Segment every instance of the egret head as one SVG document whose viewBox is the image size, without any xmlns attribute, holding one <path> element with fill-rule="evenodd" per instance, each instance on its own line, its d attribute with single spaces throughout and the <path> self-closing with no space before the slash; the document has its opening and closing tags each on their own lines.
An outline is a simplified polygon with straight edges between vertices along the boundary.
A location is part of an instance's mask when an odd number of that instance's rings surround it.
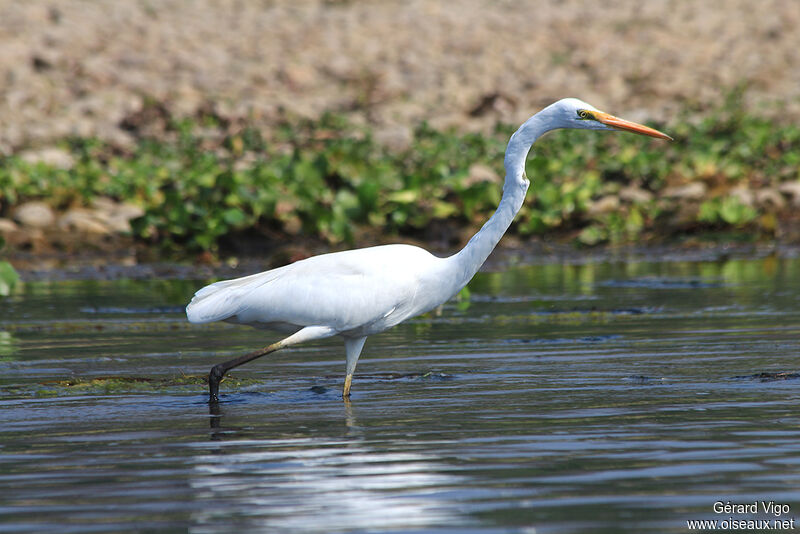
<svg viewBox="0 0 800 534">
<path fill-rule="evenodd" d="M 559 128 L 587 129 L 596 130 L 621 130 L 663 139 L 672 140 L 669 136 L 659 131 L 640 124 L 622 119 L 601 111 L 587 103 L 575 98 L 566 98 L 556 102 L 550 106 L 553 118 Z"/>
</svg>

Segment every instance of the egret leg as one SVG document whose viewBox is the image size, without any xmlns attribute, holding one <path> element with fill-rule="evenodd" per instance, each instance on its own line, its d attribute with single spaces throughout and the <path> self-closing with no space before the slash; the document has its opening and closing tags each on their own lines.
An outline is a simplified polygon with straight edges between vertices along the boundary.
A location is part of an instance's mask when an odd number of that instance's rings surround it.
<svg viewBox="0 0 800 534">
<path fill-rule="evenodd" d="M 345 378 L 342 397 L 346 400 L 349 399 L 350 395 L 350 391 L 352 379 L 352 374 L 347 374 Z"/>
<path fill-rule="evenodd" d="M 329 337 L 337 333 L 329 327 L 306 327 L 284 339 L 259 350 L 254 351 L 234 359 L 215 365 L 211 370 L 209 374 L 209 404 L 218 403 L 219 384 L 227 372 L 234 368 L 244 364 L 285 347 L 305 341 Z"/>
<path fill-rule="evenodd" d="M 342 395 L 344 399 L 348 399 L 350 396 L 350 392 L 353 374 L 355 370 L 357 362 L 366 340 L 366 336 L 362 337 L 356 338 L 345 338 L 345 344 L 347 359 L 346 375 Z"/>
</svg>

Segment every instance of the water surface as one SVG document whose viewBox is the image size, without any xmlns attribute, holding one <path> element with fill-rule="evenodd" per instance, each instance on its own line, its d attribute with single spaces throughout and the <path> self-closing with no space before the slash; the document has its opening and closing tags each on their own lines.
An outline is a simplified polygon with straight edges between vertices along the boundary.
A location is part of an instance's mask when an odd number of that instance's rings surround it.
<svg viewBox="0 0 800 534">
<path fill-rule="evenodd" d="M 341 402 L 344 350 L 338 339 L 297 347 L 242 367 L 223 383 L 219 410 L 208 410 L 205 385 L 182 378 L 205 373 L 215 363 L 276 340 L 269 332 L 225 325 L 188 326 L 180 308 L 204 281 L 31 282 L 0 304 L 0 488 L 0 531 L 71 532 L 143 531 L 241 532 L 687 532 L 687 519 L 775 519 L 767 514 L 715 514 L 714 501 L 749 503 L 763 500 L 790 505 L 789 520 L 800 507 L 800 378 L 800 260 L 769 257 L 754 261 L 601 263 L 520 267 L 476 276 L 469 302 L 450 302 L 439 313 L 416 319 L 368 340 L 355 377 L 351 403 Z"/>
</svg>

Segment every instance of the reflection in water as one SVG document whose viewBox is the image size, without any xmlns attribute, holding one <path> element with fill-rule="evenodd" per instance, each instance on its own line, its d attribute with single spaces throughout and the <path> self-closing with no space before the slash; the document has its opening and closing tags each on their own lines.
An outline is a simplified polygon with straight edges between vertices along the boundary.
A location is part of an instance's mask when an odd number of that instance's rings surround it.
<svg viewBox="0 0 800 534">
<path fill-rule="evenodd" d="M 750 502 L 763 499 L 791 505 L 791 515 L 800 510 L 800 377 L 800 259 L 769 258 L 753 261 L 547 265 L 480 274 L 471 284 L 472 306 L 446 305 L 441 316 L 419 317 L 371 340 L 359 366 L 352 404 L 341 403 L 340 389 L 344 360 L 339 343 L 310 344 L 241 371 L 218 407 L 208 407 L 206 387 L 196 380 L 180 381 L 174 377 L 205 375 L 221 354 L 238 355 L 264 343 L 264 332 L 228 326 L 193 329 L 176 310 L 200 284 L 164 282 L 27 283 L 0 306 L 0 487 L 13 489 L 2 494 L 0 530 L 63 533 L 96 531 L 289 532 L 472 532 L 603 533 L 686 532 L 686 519 L 709 517 L 714 501 Z M 65 376 L 87 379 L 120 376 L 118 388 L 59 386 Z"/>
<path fill-rule="evenodd" d="M 6 331 L 0 330 L 0 359 L 12 359 L 17 350 L 16 341 L 11 333 Z"/>
<path fill-rule="evenodd" d="M 222 433 L 220 429 L 221 424 L 222 412 L 219 403 L 211 401 L 209 404 L 209 423 L 211 431 L 210 434 L 210 439 L 213 441 L 218 441 L 222 439 Z"/>
<path fill-rule="evenodd" d="M 360 434 L 352 404 L 348 401 L 344 406 L 346 437 L 341 439 L 304 437 L 261 440 L 236 440 L 235 436 L 225 435 L 224 414 L 218 406 L 213 408 L 211 437 L 214 446 L 196 445 L 207 449 L 205 453 L 192 457 L 193 473 L 188 483 L 207 506 L 192 513 L 192 522 L 199 531 L 221 519 L 245 524 L 248 531 L 275 532 L 365 530 L 379 526 L 383 529 L 403 529 L 453 523 L 457 507 L 445 500 L 440 490 L 444 487 L 457 487 L 461 477 L 448 473 L 453 468 L 429 453 L 380 450 L 367 444 Z"/>
</svg>

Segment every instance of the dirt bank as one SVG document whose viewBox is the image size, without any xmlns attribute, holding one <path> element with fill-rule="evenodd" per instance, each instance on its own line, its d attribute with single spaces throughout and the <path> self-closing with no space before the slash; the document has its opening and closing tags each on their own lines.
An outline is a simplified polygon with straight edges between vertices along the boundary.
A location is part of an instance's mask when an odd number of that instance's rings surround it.
<svg viewBox="0 0 800 534">
<path fill-rule="evenodd" d="M 437 126 L 453 124 L 472 129 L 487 128 L 498 119 L 515 123 L 557 97 L 573 95 L 636 120 L 648 117 L 663 119 L 689 105 L 701 110 L 715 104 L 734 85 L 746 83 L 749 106 L 765 104 L 768 112 L 795 120 L 800 117 L 800 13 L 794 0 L 701 2 L 618 0 L 610 3 L 573 0 L 555 2 L 466 0 L 447 2 L 420 0 L 406 2 L 177 0 L 170 2 L 87 2 L 80 0 L 0 0 L 0 154 L 47 144 L 71 134 L 95 135 L 125 146 L 137 132 L 126 119 L 154 101 L 180 117 L 210 106 L 223 117 L 250 117 L 266 129 L 285 116 L 316 116 L 329 109 L 383 126 L 386 143 L 403 143 L 408 127 L 426 118 Z"/>
</svg>

